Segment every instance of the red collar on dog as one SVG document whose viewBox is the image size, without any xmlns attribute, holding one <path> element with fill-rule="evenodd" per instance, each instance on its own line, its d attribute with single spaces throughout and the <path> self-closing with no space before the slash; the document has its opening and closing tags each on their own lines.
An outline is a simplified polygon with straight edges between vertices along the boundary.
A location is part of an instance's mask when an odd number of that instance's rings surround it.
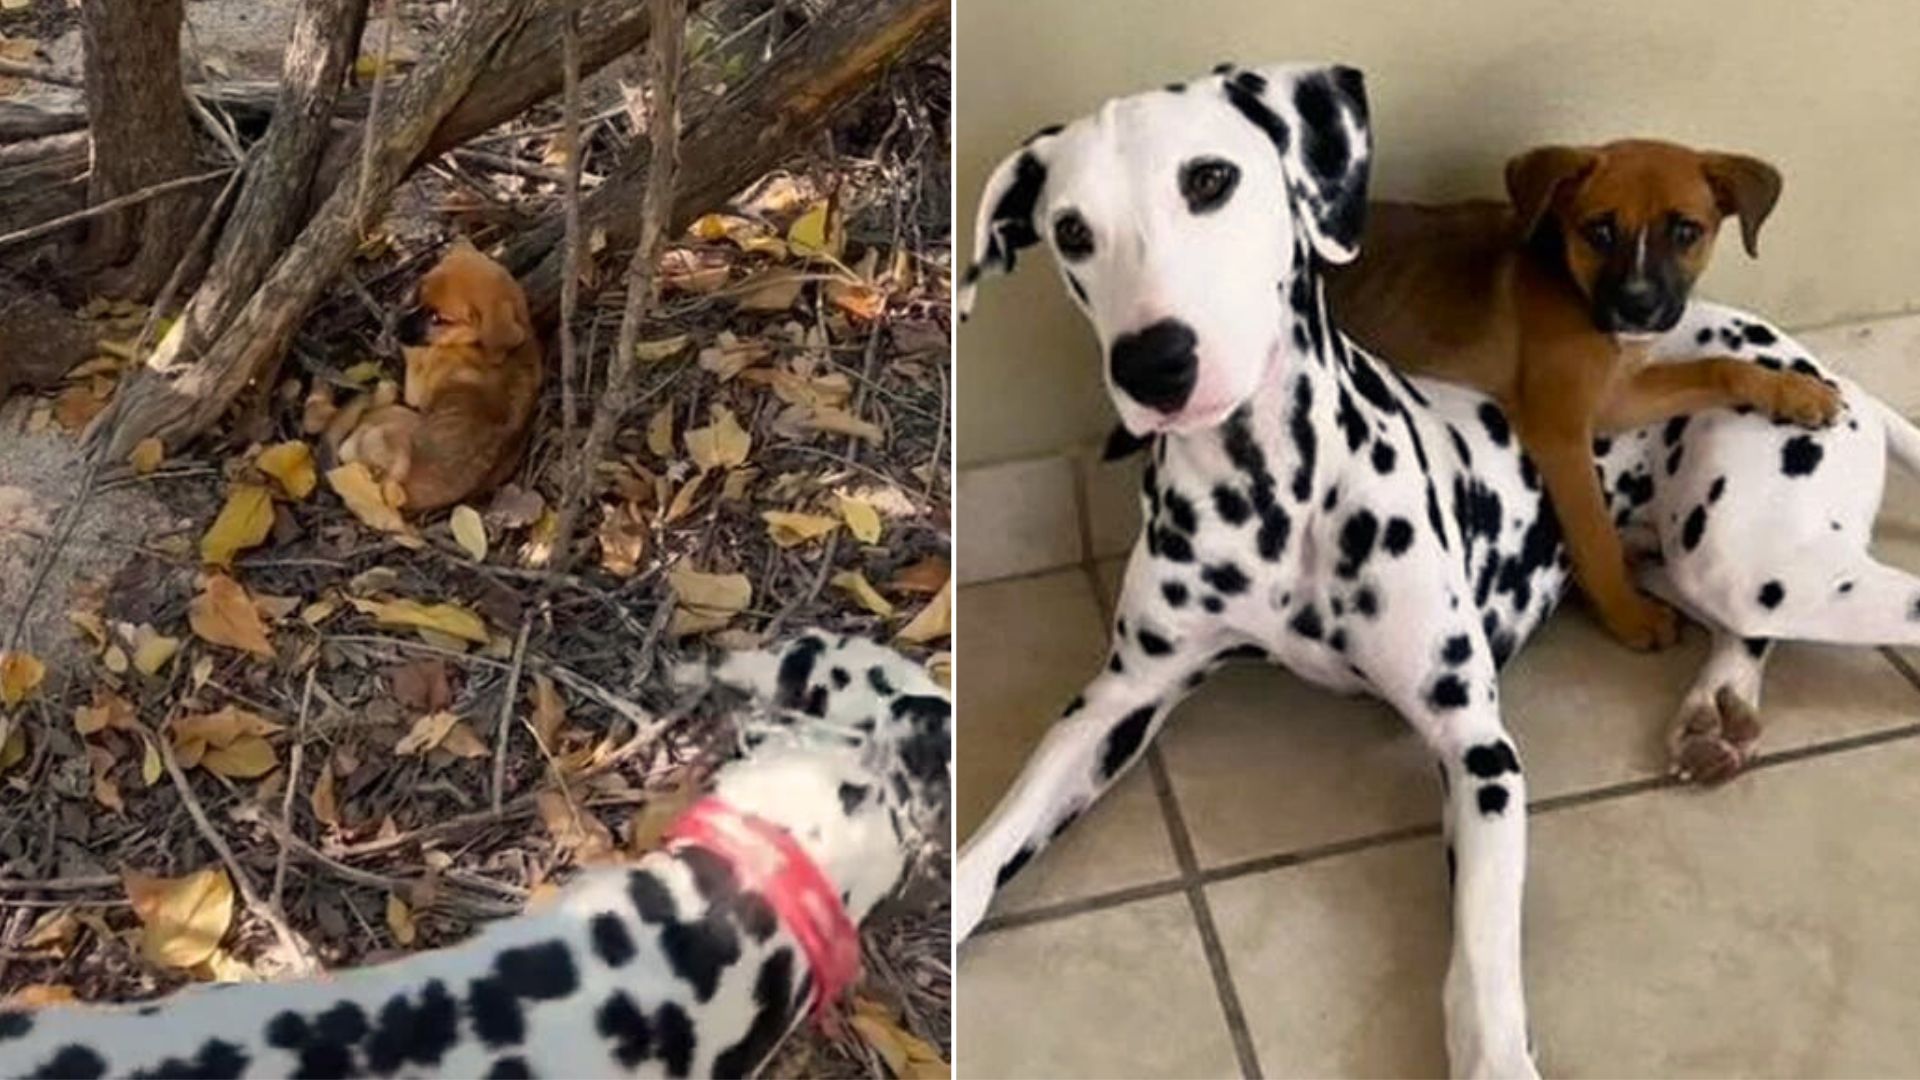
<svg viewBox="0 0 1920 1080">
<path fill-rule="evenodd" d="M 689 808 L 667 831 L 664 838 L 667 850 L 693 844 L 719 855 L 732 866 L 741 887 L 762 894 L 804 951 L 813 980 L 814 1016 L 821 1019 L 827 1007 L 851 987 L 859 973 L 860 958 L 858 934 L 831 882 L 787 830 L 763 818 L 737 809 L 710 795 Z"/>
</svg>

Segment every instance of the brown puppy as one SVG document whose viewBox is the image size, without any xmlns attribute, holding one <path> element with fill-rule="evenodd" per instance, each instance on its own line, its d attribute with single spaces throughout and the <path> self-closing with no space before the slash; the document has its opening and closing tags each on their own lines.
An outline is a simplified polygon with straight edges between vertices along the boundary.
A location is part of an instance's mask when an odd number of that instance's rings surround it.
<svg viewBox="0 0 1920 1080">
<path fill-rule="evenodd" d="M 420 281 L 417 306 L 404 316 L 397 330 L 407 359 L 403 403 L 370 407 L 338 448 L 341 461 L 363 461 L 377 470 L 388 487 L 404 492 L 404 509 L 417 512 L 442 508 L 500 484 L 512 473 L 524 448 L 542 377 L 542 351 L 534 338 L 525 293 L 504 268 L 462 240 Z"/>
<path fill-rule="evenodd" d="M 1725 216 L 1738 214 L 1748 255 L 1757 255 L 1757 234 L 1781 191 L 1778 172 L 1757 159 L 1635 139 L 1592 148 L 1544 147 L 1514 158 L 1505 171 L 1511 206 L 1486 200 L 1434 207 L 1372 203 L 1358 261 L 1330 275 L 1331 307 L 1340 326 L 1376 354 L 1409 371 L 1467 384 L 1498 400 L 1541 473 L 1565 535 L 1576 576 L 1608 630 L 1633 648 L 1662 648 L 1677 637 L 1674 613 L 1634 588 L 1594 470 L 1593 437 L 1712 407 L 1746 405 L 1806 426 L 1824 426 L 1838 414 L 1840 396 L 1817 379 L 1726 358 L 1647 364 L 1649 343 L 1679 320 Z"/>
</svg>

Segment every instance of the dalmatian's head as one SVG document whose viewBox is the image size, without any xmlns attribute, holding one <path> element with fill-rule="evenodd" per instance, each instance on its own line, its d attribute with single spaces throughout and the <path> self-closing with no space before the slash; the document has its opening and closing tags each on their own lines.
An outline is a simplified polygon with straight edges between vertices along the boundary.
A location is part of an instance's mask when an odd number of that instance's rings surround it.
<svg viewBox="0 0 1920 1080">
<path fill-rule="evenodd" d="M 741 759 L 715 775 L 715 792 L 731 804 L 785 826 L 846 893 L 855 918 L 897 887 L 946 838 L 951 786 L 951 697 L 919 665 L 891 649 L 865 639 L 810 632 L 774 648 L 733 652 L 708 667 L 682 670 L 681 682 L 710 681 L 749 695 L 750 702 L 735 714 L 742 750 Z"/>
<path fill-rule="evenodd" d="M 998 165 L 989 179 L 977 214 L 974 255 L 960 297 L 963 318 L 983 277 L 1013 270 L 1019 250 L 1043 242 L 1051 249 L 1066 286 L 1098 334 L 1107 386 L 1127 429 L 1137 435 L 1204 428 L 1222 421 L 1253 393 L 1288 345 L 1291 321 L 1283 317 L 1310 257 L 1341 264 L 1356 256 L 1364 216 L 1370 147 L 1362 74 L 1349 67 L 1290 65 L 1240 70 L 1224 65 L 1209 77 L 1106 103 L 1094 114 L 1038 134 Z"/>
</svg>

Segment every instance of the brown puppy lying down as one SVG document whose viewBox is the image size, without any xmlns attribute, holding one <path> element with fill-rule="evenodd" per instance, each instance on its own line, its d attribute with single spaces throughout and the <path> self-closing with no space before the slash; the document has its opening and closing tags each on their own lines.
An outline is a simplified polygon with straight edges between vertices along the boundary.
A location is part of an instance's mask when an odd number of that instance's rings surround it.
<svg viewBox="0 0 1920 1080">
<path fill-rule="evenodd" d="M 341 462 L 363 461 L 377 473 L 388 491 L 403 493 L 404 510 L 428 511 L 446 507 L 498 485 L 512 474 L 525 447 L 542 375 L 542 353 L 535 338 L 524 292 L 506 269 L 462 240 L 420 281 L 417 306 L 405 315 L 398 329 L 407 365 L 402 404 L 378 404 L 366 409 L 337 448 Z"/>
<path fill-rule="evenodd" d="M 1339 325 L 1373 352 L 1407 371 L 1470 385 L 1496 398 L 1537 466 L 1565 534 L 1576 576 L 1608 631 L 1633 648 L 1662 648 L 1677 637 L 1673 611 L 1635 589 L 1597 478 L 1591 449 L 1596 435 L 1631 429 L 1707 408 L 1744 405 L 1811 428 L 1832 422 L 1841 403 L 1837 392 L 1815 378 L 1726 358 L 1647 364 L 1650 342 L 1681 319 L 1692 283 L 1705 268 L 1722 218 L 1737 213 L 1748 255 L 1757 255 L 1757 233 L 1780 193 L 1780 175 L 1761 160 L 1649 141 L 1624 141 L 1594 148 L 1545 147 L 1510 161 L 1505 176 L 1512 206 L 1484 200 L 1440 206 L 1371 203 L 1358 260 L 1329 275 L 1330 306 Z"/>
</svg>

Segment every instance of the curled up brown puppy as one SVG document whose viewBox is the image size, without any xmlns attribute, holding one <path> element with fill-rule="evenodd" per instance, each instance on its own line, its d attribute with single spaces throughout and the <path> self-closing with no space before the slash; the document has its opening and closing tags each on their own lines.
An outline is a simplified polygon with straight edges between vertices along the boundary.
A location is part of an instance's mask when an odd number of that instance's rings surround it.
<svg viewBox="0 0 1920 1080">
<path fill-rule="evenodd" d="M 1759 159 L 1643 139 L 1590 147 L 1543 146 L 1511 160 L 1505 171 L 1510 203 L 1477 200 L 1443 206 L 1371 203 L 1358 259 L 1329 277 L 1330 306 L 1338 323 L 1371 351 L 1404 370 L 1469 385 L 1496 398 L 1538 469 L 1565 536 L 1575 574 L 1603 625 L 1620 640 L 1638 649 L 1663 648 L 1677 637 L 1674 612 L 1635 588 L 1595 470 L 1593 439 L 1706 409 L 1745 406 L 1809 428 L 1830 424 L 1840 410 L 1840 394 L 1817 378 L 1730 358 L 1649 363 L 1650 344 L 1682 318 L 1692 284 L 1705 269 L 1722 219 L 1738 215 L 1743 245 L 1755 257 L 1759 230 L 1782 189 L 1778 171 Z"/>
<path fill-rule="evenodd" d="M 407 365 L 401 403 L 358 403 L 343 411 L 351 428 L 337 446 L 340 461 L 367 463 L 408 512 L 439 510 L 497 486 L 514 472 L 525 446 L 541 383 L 542 359 L 523 290 L 504 267 L 461 240 L 419 282 L 416 306 L 403 317 L 398 328 Z"/>
</svg>

